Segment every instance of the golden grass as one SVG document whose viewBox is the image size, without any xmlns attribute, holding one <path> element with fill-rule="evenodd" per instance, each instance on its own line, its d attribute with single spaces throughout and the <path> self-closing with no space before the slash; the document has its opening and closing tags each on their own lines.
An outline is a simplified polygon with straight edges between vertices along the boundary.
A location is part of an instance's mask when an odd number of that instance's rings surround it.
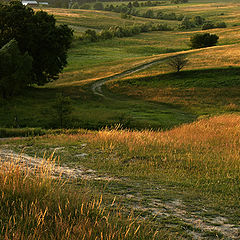
<svg viewBox="0 0 240 240">
<path fill-rule="evenodd" d="M 228 67 L 240 67 L 240 48 L 239 44 L 229 45 L 217 46 L 200 49 L 196 49 L 174 53 L 170 53 L 158 55 L 155 55 L 154 58 L 161 58 L 170 57 L 179 54 L 186 54 L 189 61 L 188 65 L 183 69 L 185 70 L 202 69 Z M 136 78 L 153 76 L 165 73 L 169 73 L 171 70 L 165 61 L 155 64 L 151 67 L 141 71 L 122 78 L 122 80 L 127 79 L 132 79 Z M 232 35 L 232 37 L 236 36 L 238 38 L 240 31 L 233 30 L 229 30 L 228 34 Z M 150 58 L 153 59 L 153 57 Z"/>
<path fill-rule="evenodd" d="M 28 165 L 21 163 L 21 157 L 18 159 L 0 159 L 0 239 L 6 239 L 23 240 L 27 239 L 32 240 L 41 239 L 76 239 L 109 240 L 116 239 L 120 240 L 125 239 L 157 239 L 158 233 L 146 227 L 136 218 L 131 214 L 124 216 L 122 211 L 116 203 L 115 198 L 108 208 L 104 207 L 102 196 L 96 198 L 92 195 L 88 196 L 89 189 L 81 189 L 75 190 L 69 186 L 64 188 L 65 182 L 60 177 L 54 180 L 51 177 L 52 161 L 51 157 L 35 168 L 30 168 Z"/>
<path fill-rule="evenodd" d="M 131 152 L 134 149 L 144 149 L 147 153 L 149 145 L 154 145 L 159 146 L 166 144 L 173 144 L 173 150 L 180 147 L 184 145 L 186 146 L 190 145 L 196 147 L 200 145 L 204 146 L 204 145 L 208 146 L 211 141 L 221 139 L 221 144 L 215 147 L 221 148 L 227 144 L 232 142 L 240 144 L 240 115 L 231 114 L 229 115 L 223 115 L 217 116 L 207 119 L 202 119 L 193 123 L 189 124 L 185 124 L 179 127 L 166 131 L 155 131 L 147 130 L 139 131 L 123 130 L 115 129 L 109 130 L 107 129 L 98 131 L 94 138 L 92 134 L 89 137 L 92 141 L 97 142 L 109 143 L 111 150 L 115 144 L 122 143 L 127 145 Z M 239 148 L 234 149 L 238 152 L 240 152 Z M 228 151 L 232 151 L 232 149 L 225 149 Z"/>
<path fill-rule="evenodd" d="M 239 195 L 239 191 L 233 192 L 239 184 L 236 182 L 240 175 L 240 115 L 226 115 L 218 116 L 208 119 L 202 119 L 191 124 L 186 124 L 171 130 L 163 132 L 149 131 L 111 130 L 103 130 L 98 132 L 95 137 L 89 137 L 89 141 L 92 141 L 95 145 L 99 145 L 103 150 L 116 157 L 116 153 L 120 154 L 118 159 L 119 164 L 123 164 L 126 159 L 130 159 L 127 166 L 124 171 L 130 171 L 132 175 L 159 177 L 163 176 L 171 181 L 179 181 L 185 183 L 191 183 L 193 188 L 205 186 L 207 190 L 213 191 L 213 186 L 222 193 L 230 191 L 234 195 Z"/>
</svg>

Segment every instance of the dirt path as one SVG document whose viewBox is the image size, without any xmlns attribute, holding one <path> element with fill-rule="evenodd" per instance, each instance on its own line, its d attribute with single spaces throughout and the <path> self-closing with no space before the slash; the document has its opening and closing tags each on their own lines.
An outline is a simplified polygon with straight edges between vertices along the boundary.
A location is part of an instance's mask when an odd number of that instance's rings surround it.
<svg viewBox="0 0 240 240">
<path fill-rule="evenodd" d="M 36 168 L 44 166 L 44 168 L 48 168 L 46 169 L 50 171 L 52 177 L 59 177 L 59 176 L 63 178 L 81 178 L 87 180 L 99 180 L 110 181 L 114 180 L 116 181 L 120 179 L 113 178 L 105 175 L 101 175 L 96 172 L 96 171 L 91 169 L 87 169 L 83 167 L 71 168 L 67 166 L 60 166 L 53 163 L 49 162 L 45 159 L 41 158 L 31 157 L 25 154 L 19 154 L 12 152 L 14 151 L 0 149 L 0 165 L 2 161 L 3 162 L 10 161 L 15 162 L 19 164 L 24 168 L 36 169 Z"/>
<path fill-rule="evenodd" d="M 240 227 L 229 223 L 229 221 L 225 216 L 209 217 L 203 217 L 202 213 L 207 211 L 204 209 L 200 212 L 196 212 L 188 211 L 186 206 L 181 199 L 175 199 L 165 202 L 160 199 L 156 199 L 150 195 L 146 197 L 139 196 L 138 192 L 134 183 L 133 183 L 131 188 L 136 193 L 130 194 L 122 194 L 126 199 L 130 200 L 126 207 L 142 212 L 148 213 L 148 214 L 153 216 L 160 221 L 164 218 L 173 216 L 178 218 L 182 222 L 193 227 L 185 231 L 194 239 L 210 239 L 204 235 L 207 231 L 213 232 L 220 233 L 224 238 L 222 239 L 240 239 Z M 98 173 L 94 170 L 81 167 L 73 168 L 63 165 L 64 166 L 59 166 L 53 163 L 48 165 L 46 160 L 42 158 L 31 157 L 25 154 L 18 154 L 8 149 L 0 149 L 0 162 L 12 161 L 20 164 L 25 168 L 35 169 L 44 165 L 51 174 L 52 177 L 59 177 L 68 179 L 81 178 L 87 180 L 96 180 L 121 182 L 123 180 Z M 131 180 L 125 179 L 125 182 Z M 168 226 L 172 226 L 170 222 Z"/>
<path fill-rule="evenodd" d="M 207 209 L 202 209 L 202 211 L 195 211 L 197 212 L 187 210 L 187 206 L 179 199 L 172 200 L 164 203 L 158 199 L 148 199 L 148 203 L 144 206 L 139 205 L 137 204 L 131 208 L 138 210 L 141 210 L 155 216 L 156 219 L 159 219 L 173 216 L 178 218 L 182 222 L 187 225 L 192 226 L 185 231 L 194 239 L 198 240 L 205 239 L 223 239 L 234 240 L 240 239 L 240 226 L 233 224 L 229 223 L 229 219 L 224 216 L 211 216 L 207 217 L 203 216 L 203 213 L 207 213 Z M 210 237 L 205 233 L 211 233 L 212 237 Z M 142 201 L 144 199 L 137 199 Z M 168 224 L 171 226 L 171 223 Z"/>
<path fill-rule="evenodd" d="M 148 63 L 146 63 L 139 65 L 135 67 L 122 72 L 108 77 L 102 78 L 94 82 L 91 87 L 92 92 L 96 95 L 98 95 L 102 97 L 106 97 L 103 94 L 102 87 L 105 83 L 111 80 L 116 79 L 120 77 L 124 77 L 125 76 L 139 71 L 147 68 L 155 64 L 163 61 L 170 58 L 171 57 L 163 57 L 165 58 L 157 59 L 156 59 Z M 183 55 L 181 54 L 177 54 L 174 56 L 179 55 Z"/>
</svg>

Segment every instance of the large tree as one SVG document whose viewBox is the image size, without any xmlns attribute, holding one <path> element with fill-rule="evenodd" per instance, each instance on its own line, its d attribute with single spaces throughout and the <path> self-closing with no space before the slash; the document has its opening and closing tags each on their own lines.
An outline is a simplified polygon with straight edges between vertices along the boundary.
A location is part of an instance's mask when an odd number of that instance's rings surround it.
<svg viewBox="0 0 240 240">
<path fill-rule="evenodd" d="M 21 54 L 16 40 L 12 40 L 0 49 L 0 94 L 4 99 L 14 94 L 21 89 L 31 82 L 32 59 L 27 53 Z"/>
<path fill-rule="evenodd" d="M 30 7 L 23 6 L 21 2 L 11 2 L 8 4 L 0 5 L 0 48 L 12 39 L 16 39 L 20 50 L 22 54 L 26 52 L 33 58 L 31 83 L 35 83 L 39 85 L 42 85 L 50 81 L 57 79 L 59 74 L 67 63 L 67 50 L 69 49 L 73 35 L 73 31 L 65 25 L 56 26 L 56 21 L 54 16 L 42 11 L 35 12 Z"/>
</svg>

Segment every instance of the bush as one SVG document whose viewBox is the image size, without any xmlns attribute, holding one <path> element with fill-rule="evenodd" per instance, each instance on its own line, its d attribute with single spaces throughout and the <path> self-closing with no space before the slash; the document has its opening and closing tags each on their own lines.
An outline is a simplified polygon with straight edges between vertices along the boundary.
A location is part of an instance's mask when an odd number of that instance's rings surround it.
<svg viewBox="0 0 240 240">
<path fill-rule="evenodd" d="M 216 26 L 214 23 L 209 22 L 205 23 L 202 27 L 202 30 L 212 29 L 217 28 L 226 28 L 227 27 L 225 22 L 222 22 L 216 23 Z"/>
<path fill-rule="evenodd" d="M 171 3 L 174 4 L 179 4 L 186 3 L 189 1 L 187 0 L 171 0 Z"/>
<path fill-rule="evenodd" d="M 118 37 L 119 38 L 132 36 L 143 32 L 156 31 L 169 31 L 174 30 L 166 25 L 168 24 L 141 24 L 143 25 L 123 26 L 125 27 L 119 26 L 113 26 L 111 27 L 107 30 L 103 30 L 99 33 L 97 34 L 95 30 L 87 30 L 79 39 L 80 41 L 87 42 L 92 42 L 100 40 L 105 40 L 110 39 L 114 37 Z"/>
<path fill-rule="evenodd" d="M 71 9 L 79 9 L 79 4 L 76 2 L 71 5 Z"/>
<path fill-rule="evenodd" d="M 147 10 L 144 14 L 143 16 L 146 18 L 154 18 L 154 12 L 151 10 Z"/>
<path fill-rule="evenodd" d="M 93 9 L 98 10 L 104 10 L 104 8 L 103 3 L 99 2 L 96 2 L 93 7 Z"/>
<path fill-rule="evenodd" d="M 195 16 L 193 19 L 194 24 L 198 26 L 200 26 L 204 24 L 205 20 L 205 19 L 200 16 Z"/>
<path fill-rule="evenodd" d="M 225 22 L 218 22 L 220 23 L 216 23 L 216 28 L 226 28 L 227 26 Z"/>
<path fill-rule="evenodd" d="M 132 5 L 135 7 L 139 7 L 140 6 L 138 2 L 139 1 L 134 1 Z"/>
<path fill-rule="evenodd" d="M 97 34 L 95 30 L 91 30 L 90 29 L 86 30 L 83 36 L 83 39 L 91 42 L 96 42 L 98 39 Z"/>
<path fill-rule="evenodd" d="M 99 38 L 103 40 L 105 40 L 113 38 L 113 34 L 108 30 L 102 30 L 99 34 Z"/>
<path fill-rule="evenodd" d="M 208 23 L 204 23 L 202 27 L 202 30 L 212 29 L 216 27 L 215 26 L 213 23 L 210 22 L 206 22 Z"/>
<path fill-rule="evenodd" d="M 178 27 L 179 29 L 183 30 L 190 29 L 194 27 L 195 27 L 195 25 L 188 17 L 184 17 L 184 18 L 181 23 Z"/>
<path fill-rule="evenodd" d="M 121 18 L 124 19 L 130 19 L 132 17 L 126 13 L 122 12 L 121 13 Z"/>
<path fill-rule="evenodd" d="M 219 38 L 218 36 L 214 34 L 205 33 L 203 34 L 197 34 L 191 37 L 190 40 L 190 46 L 195 49 L 196 48 L 201 48 L 208 47 L 216 45 L 217 42 Z"/>
<path fill-rule="evenodd" d="M 91 9 L 91 6 L 90 5 L 86 3 L 86 4 L 81 5 L 79 8 L 82 9 Z"/>
</svg>

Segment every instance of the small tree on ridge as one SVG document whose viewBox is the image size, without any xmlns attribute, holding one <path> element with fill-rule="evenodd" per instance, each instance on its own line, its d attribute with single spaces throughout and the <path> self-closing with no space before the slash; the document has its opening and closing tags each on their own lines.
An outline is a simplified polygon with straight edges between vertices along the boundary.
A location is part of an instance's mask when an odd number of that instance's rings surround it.
<svg viewBox="0 0 240 240">
<path fill-rule="evenodd" d="M 188 64 L 189 61 L 188 60 L 185 55 L 176 55 L 178 56 L 174 56 L 169 59 L 168 64 L 171 68 L 177 72 L 178 72 L 184 67 Z"/>
</svg>

